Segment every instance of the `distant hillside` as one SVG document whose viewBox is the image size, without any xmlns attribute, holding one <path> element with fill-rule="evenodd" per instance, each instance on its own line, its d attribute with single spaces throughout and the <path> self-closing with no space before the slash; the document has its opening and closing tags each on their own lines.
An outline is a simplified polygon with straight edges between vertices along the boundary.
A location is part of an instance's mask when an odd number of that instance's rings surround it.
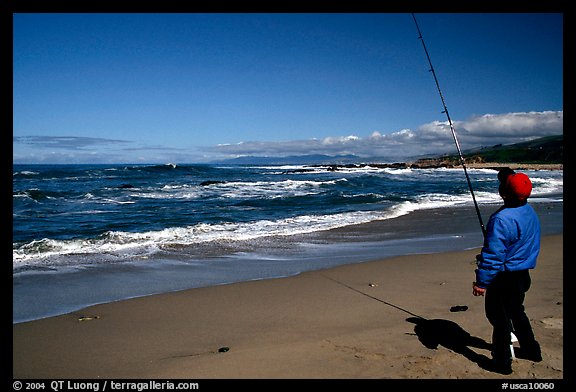
<svg viewBox="0 0 576 392">
<path fill-rule="evenodd" d="M 526 142 L 507 145 L 498 144 L 491 147 L 484 147 L 463 151 L 462 155 L 467 163 L 513 163 L 536 164 L 563 164 L 563 135 L 545 137 Z M 436 166 L 455 165 L 459 165 L 460 160 L 457 154 L 419 159 L 415 163 L 419 165 L 432 165 Z"/>
</svg>

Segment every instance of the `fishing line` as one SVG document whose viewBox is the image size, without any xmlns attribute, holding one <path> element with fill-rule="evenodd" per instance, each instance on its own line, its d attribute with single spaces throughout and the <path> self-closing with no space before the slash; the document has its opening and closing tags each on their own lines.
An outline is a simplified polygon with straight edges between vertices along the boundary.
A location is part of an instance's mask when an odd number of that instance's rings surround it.
<svg viewBox="0 0 576 392">
<path fill-rule="evenodd" d="M 411 312 L 408 310 L 396 305 L 366 293 L 353 287 L 335 279 L 325 275 L 321 274 L 324 277 L 336 283 L 356 292 L 370 298 L 385 304 L 399 310 L 416 317 L 416 318 L 425 320 L 425 318 L 416 314 Z"/>
<path fill-rule="evenodd" d="M 418 39 L 420 39 L 430 67 L 429 71 L 431 72 L 434 78 L 438 93 L 439 93 L 442 103 L 444 109 L 442 113 L 445 113 L 448 121 L 455 144 L 459 155 L 460 161 L 464 171 L 468 185 L 475 207 L 477 215 L 483 235 L 485 238 L 486 232 L 478 205 L 468 173 L 466 165 L 461 150 L 454 127 L 445 102 L 439 83 L 426 46 L 420 29 L 418 23 L 414 14 L 412 13 L 413 18 L 419 35 Z"/>
</svg>

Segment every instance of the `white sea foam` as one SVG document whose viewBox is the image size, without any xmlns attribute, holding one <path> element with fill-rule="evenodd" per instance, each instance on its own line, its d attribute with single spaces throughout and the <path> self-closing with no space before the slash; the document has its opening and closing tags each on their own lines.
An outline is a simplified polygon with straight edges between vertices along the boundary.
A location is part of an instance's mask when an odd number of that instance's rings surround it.
<svg viewBox="0 0 576 392">
<path fill-rule="evenodd" d="M 34 171 L 30 171 L 24 170 L 23 171 L 13 172 L 13 176 L 20 175 L 27 175 L 31 176 L 34 175 L 38 175 L 39 173 Z"/>
<path fill-rule="evenodd" d="M 322 186 L 335 185 L 333 184 L 347 182 L 348 180 L 344 178 L 323 181 L 305 180 L 263 181 L 248 182 L 236 181 L 217 183 L 206 185 L 181 184 L 177 185 L 164 185 L 160 190 L 156 189 L 141 189 L 138 191 L 131 190 L 130 197 L 137 198 L 163 199 L 168 198 L 191 199 L 197 199 L 209 197 L 232 198 L 242 199 L 263 198 L 272 199 L 282 197 L 288 197 L 314 195 L 318 194 L 322 192 Z"/>
</svg>

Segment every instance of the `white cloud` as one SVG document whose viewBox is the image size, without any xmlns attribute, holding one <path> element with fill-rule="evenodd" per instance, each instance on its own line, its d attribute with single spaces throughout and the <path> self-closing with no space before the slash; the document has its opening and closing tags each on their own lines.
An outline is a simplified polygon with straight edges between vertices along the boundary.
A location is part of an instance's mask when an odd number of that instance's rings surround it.
<svg viewBox="0 0 576 392">
<path fill-rule="evenodd" d="M 327 137 L 322 140 L 312 139 L 281 142 L 244 142 L 236 144 L 220 145 L 209 150 L 229 156 L 255 155 L 260 156 L 285 156 L 315 154 L 338 155 L 354 154 L 363 157 L 377 157 L 384 160 L 408 159 L 419 156 L 455 152 L 455 145 L 448 121 L 435 121 L 422 125 L 415 130 L 405 129 L 387 134 L 374 130 L 368 137 L 363 138 L 355 135 Z M 453 123 L 459 143 L 462 149 L 500 144 L 509 144 L 551 135 L 563 134 L 563 111 L 545 111 L 543 112 L 528 112 L 497 114 L 487 114 L 462 121 L 457 121 Z"/>
<path fill-rule="evenodd" d="M 68 163 L 72 164 L 89 163 L 161 163 L 174 161 L 183 162 L 191 161 L 188 149 L 148 145 L 142 146 L 132 141 L 126 140 L 91 137 L 65 136 L 14 136 L 13 141 L 13 163 Z"/>
<path fill-rule="evenodd" d="M 247 141 L 234 144 L 221 144 L 199 151 L 193 148 L 143 145 L 133 141 L 113 139 L 67 136 L 22 136 L 13 138 L 13 162 L 18 163 L 71 163 L 170 162 L 187 163 L 213 161 L 217 159 L 244 156 L 259 156 L 282 157 L 314 154 L 335 155 L 355 155 L 365 158 L 375 158 L 383 162 L 391 162 L 444 153 L 455 153 L 456 149 L 448 121 L 434 121 L 421 125 L 416 130 L 404 129 L 389 133 L 374 131 L 365 137 L 354 135 L 328 137 L 321 139 L 295 140 L 279 142 L 259 141 Z M 500 144 L 509 144 L 551 135 L 563 134 L 563 111 L 544 111 L 497 114 L 487 114 L 473 117 L 464 121 L 455 121 L 454 125 L 460 145 L 462 149 Z"/>
<path fill-rule="evenodd" d="M 67 136 L 15 136 L 13 139 L 13 143 L 20 144 L 24 144 L 41 148 L 49 148 L 69 150 L 81 150 L 110 145 L 117 145 L 128 144 L 131 142 L 124 140 L 89 137 Z"/>
</svg>

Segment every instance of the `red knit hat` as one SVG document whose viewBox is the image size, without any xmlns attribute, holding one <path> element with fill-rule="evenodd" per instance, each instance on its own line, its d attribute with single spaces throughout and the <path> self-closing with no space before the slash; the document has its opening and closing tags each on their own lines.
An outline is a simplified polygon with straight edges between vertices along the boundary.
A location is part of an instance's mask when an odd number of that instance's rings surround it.
<svg viewBox="0 0 576 392">
<path fill-rule="evenodd" d="M 530 195 L 532 190 L 532 184 L 529 178 L 526 174 L 522 173 L 516 173 L 511 175 L 507 178 L 506 187 L 509 195 L 519 200 L 523 200 L 527 199 Z"/>
</svg>

